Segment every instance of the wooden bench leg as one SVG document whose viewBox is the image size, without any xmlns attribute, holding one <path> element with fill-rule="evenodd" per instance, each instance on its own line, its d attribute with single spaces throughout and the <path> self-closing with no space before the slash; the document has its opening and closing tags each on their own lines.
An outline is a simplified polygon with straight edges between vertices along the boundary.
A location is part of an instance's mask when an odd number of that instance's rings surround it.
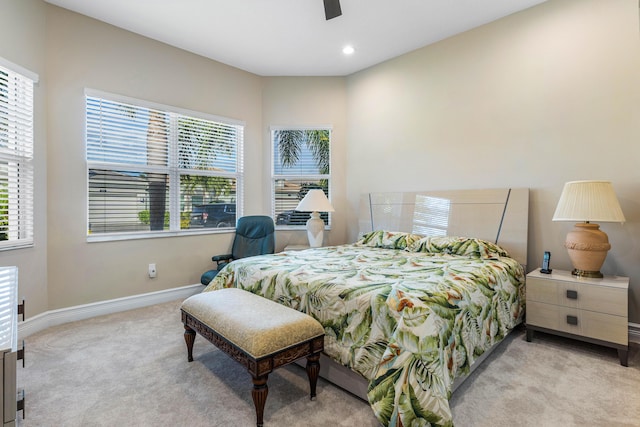
<svg viewBox="0 0 640 427">
<path fill-rule="evenodd" d="M 196 333 L 193 329 L 185 324 L 184 327 L 185 331 L 184 334 L 184 338 L 187 346 L 188 354 L 188 361 L 191 362 L 193 361 L 193 358 L 192 354 Z"/>
<path fill-rule="evenodd" d="M 306 371 L 309 379 L 310 387 L 310 399 L 315 401 L 316 395 L 316 387 L 320 369 L 319 359 L 321 355 L 318 353 L 307 357 Z"/>
<path fill-rule="evenodd" d="M 252 380 L 254 385 L 252 391 L 252 396 L 255 408 L 256 409 L 257 427 L 263 427 L 263 416 L 265 404 L 267 398 L 268 392 L 268 388 L 267 383 L 268 375 L 265 375 L 257 377 L 252 376 Z"/>
</svg>

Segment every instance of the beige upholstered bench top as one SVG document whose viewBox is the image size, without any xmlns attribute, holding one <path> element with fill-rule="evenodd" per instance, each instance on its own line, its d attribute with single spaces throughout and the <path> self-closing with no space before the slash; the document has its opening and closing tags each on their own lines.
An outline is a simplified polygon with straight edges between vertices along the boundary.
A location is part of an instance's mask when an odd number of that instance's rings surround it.
<svg viewBox="0 0 640 427">
<path fill-rule="evenodd" d="M 194 295 L 183 302 L 181 309 L 185 331 L 184 336 L 187 347 L 188 361 L 193 362 L 193 349 L 196 331 L 225 353 L 247 368 L 252 377 L 253 384 L 252 397 L 256 411 L 257 427 L 263 427 L 263 414 L 268 391 L 267 380 L 270 373 L 275 369 L 295 361 L 303 357 L 307 358 L 306 370 L 309 378 L 311 400 L 315 398 L 317 381 L 320 368 L 319 359 L 324 347 L 324 330 L 320 323 L 312 317 L 249 292 L 235 288 L 227 288 Z"/>
<path fill-rule="evenodd" d="M 235 345 L 257 359 L 324 334 L 323 328 L 319 322 L 307 315 L 264 298 L 247 291 L 235 288 L 226 288 L 219 290 L 201 293 L 193 296 L 184 301 L 181 308 L 201 322 L 214 328 L 216 332 Z"/>
</svg>

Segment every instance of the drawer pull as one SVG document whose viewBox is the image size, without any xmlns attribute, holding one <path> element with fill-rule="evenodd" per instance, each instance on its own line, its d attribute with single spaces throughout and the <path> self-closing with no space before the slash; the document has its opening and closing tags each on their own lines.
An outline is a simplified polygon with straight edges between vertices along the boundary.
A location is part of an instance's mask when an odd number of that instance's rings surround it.
<svg viewBox="0 0 640 427">
<path fill-rule="evenodd" d="M 22 315 L 22 321 L 26 320 L 25 319 L 25 300 L 23 299 L 21 304 L 18 304 L 17 310 L 17 314 L 20 315 Z"/>
<path fill-rule="evenodd" d="M 22 392 L 17 394 L 19 398 L 21 393 L 21 397 L 21 398 L 17 400 L 17 406 L 16 404 L 17 411 L 15 412 L 18 412 L 22 411 L 22 420 L 26 419 L 25 414 L 25 404 L 26 400 L 25 399 L 25 391 L 23 390 L 21 391 Z"/>
<path fill-rule="evenodd" d="M 22 366 L 24 369 L 25 365 L 25 342 L 23 339 L 22 344 L 22 348 L 17 351 L 17 360 L 22 360 Z"/>
<path fill-rule="evenodd" d="M 578 318 L 575 316 L 567 315 L 566 318 L 567 323 L 571 325 L 577 325 L 578 323 Z"/>
<path fill-rule="evenodd" d="M 574 290 L 567 290 L 566 293 L 566 297 L 569 299 L 577 299 L 578 297 L 578 292 Z"/>
</svg>

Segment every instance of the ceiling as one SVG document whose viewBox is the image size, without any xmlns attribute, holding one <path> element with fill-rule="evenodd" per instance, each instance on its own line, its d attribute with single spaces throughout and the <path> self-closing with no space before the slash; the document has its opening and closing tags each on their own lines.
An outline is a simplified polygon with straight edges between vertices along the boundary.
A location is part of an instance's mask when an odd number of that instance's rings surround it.
<svg viewBox="0 0 640 427">
<path fill-rule="evenodd" d="M 538 4 L 546 0 L 341 0 L 342 16 L 326 21 L 323 0 L 44 0 L 50 3 L 162 42 L 262 76 L 344 76 L 446 38 Z M 342 48 L 349 43 L 356 51 L 348 57 L 342 53 Z"/>
</svg>

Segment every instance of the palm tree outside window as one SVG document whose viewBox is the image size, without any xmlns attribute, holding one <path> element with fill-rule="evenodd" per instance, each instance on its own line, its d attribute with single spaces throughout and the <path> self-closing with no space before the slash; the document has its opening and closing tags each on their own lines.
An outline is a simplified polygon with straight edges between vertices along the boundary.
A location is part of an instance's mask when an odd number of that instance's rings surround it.
<svg viewBox="0 0 640 427">
<path fill-rule="evenodd" d="M 304 227 L 309 216 L 310 212 L 298 212 L 294 209 L 310 189 L 322 189 L 330 200 L 331 168 L 330 164 L 331 130 L 329 126 L 307 128 L 273 127 L 271 132 L 272 138 L 272 185 L 273 217 L 277 227 Z M 330 215 L 326 212 L 320 214 L 326 225 L 330 225 Z"/>
</svg>

